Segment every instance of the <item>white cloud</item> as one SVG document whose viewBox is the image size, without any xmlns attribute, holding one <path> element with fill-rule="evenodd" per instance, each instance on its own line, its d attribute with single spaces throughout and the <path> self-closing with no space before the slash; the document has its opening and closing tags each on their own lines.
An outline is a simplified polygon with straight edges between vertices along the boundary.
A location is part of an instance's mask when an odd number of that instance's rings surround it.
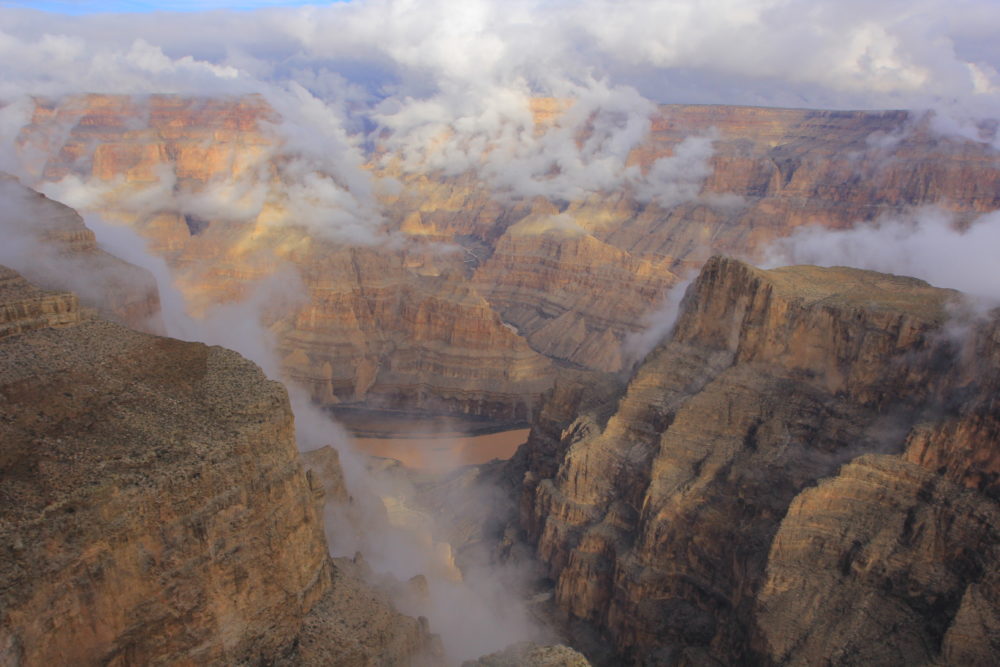
<svg viewBox="0 0 1000 667">
<path fill-rule="evenodd" d="M 643 175 L 625 162 L 630 150 L 645 139 L 656 102 L 717 102 L 827 107 L 936 108 L 934 130 L 997 144 L 996 134 L 983 133 L 982 117 L 1000 117 L 1000 49 L 991 38 L 1000 28 L 1000 6 L 991 1 L 731 0 L 585 0 L 573 3 L 532 0 L 420 0 L 361 0 L 349 3 L 241 12 L 64 16 L 10 8 L 0 10 L 0 99 L 9 104 L 0 111 L 0 159 L 9 169 L 17 122 L 24 119 L 25 96 L 81 92 L 263 95 L 284 120 L 276 129 L 287 157 L 282 177 L 292 219 L 339 239 L 366 243 L 381 238 L 381 219 L 366 161 L 376 143 L 402 158 L 403 169 L 439 170 L 448 175 L 476 169 L 501 196 L 569 199 L 634 183 L 640 198 L 671 204 L 696 196 L 707 170 L 711 144 L 707 138 L 690 138 Z M 263 196 L 255 184 L 243 184 L 231 192 L 215 190 L 187 203 L 192 212 L 218 210 L 238 201 L 234 214 L 251 215 Z M 573 101 L 543 134 L 536 131 L 530 103 L 540 97 Z"/>
<path fill-rule="evenodd" d="M 403 155 L 405 167 L 459 172 L 475 168 L 508 195 L 565 198 L 616 187 L 635 176 L 625 169 L 625 155 L 645 136 L 654 101 L 720 102 L 830 107 L 939 107 L 940 131 L 970 135 L 976 117 L 997 115 L 1000 52 L 988 38 L 987 25 L 1000 30 L 1000 7 L 983 0 L 868 3 L 857 0 L 586 1 L 569 3 L 534 0 L 470 0 L 458 4 L 444 0 L 364 0 L 334 5 L 193 14 L 62 16 L 9 8 L 0 11 L 0 98 L 11 102 L 27 94 L 57 95 L 74 92 L 217 94 L 262 93 L 287 121 L 280 128 L 289 151 L 307 161 L 303 168 L 325 174 L 315 195 L 297 197 L 303 220 L 376 231 L 380 219 L 373 202 L 372 183 L 363 169 L 366 141 L 376 140 Z M 528 101 L 539 96 L 576 99 L 554 130 L 539 136 L 534 130 Z M 695 186 L 676 181 L 678 161 L 654 164 L 651 185 L 669 179 L 660 196 L 677 199 Z M 0 143 L 10 143 L 10 131 L 0 122 Z"/>
<path fill-rule="evenodd" d="M 1000 245 L 1000 213 L 985 214 L 964 229 L 958 228 L 949 214 L 933 208 L 917 210 L 912 215 L 886 219 L 844 230 L 833 230 L 816 227 L 806 228 L 774 244 L 766 254 L 765 267 L 792 264 L 811 264 L 823 266 L 848 266 L 921 278 L 935 286 L 955 289 L 1000 305 L 1000 276 L 997 272 L 996 252 Z"/>
<path fill-rule="evenodd" d="M 687 137 L 677 145 L 672 155 L 657 159 L 651 166 L 649 170 L 635 185 L 636 197 L 641 202 L 655 202 L 665 208 L 695 199 L 699 194 L 704 180 L 713 172 L 710 162 L 713 152 L 713 142 L 718 136 L 718 131 L 713 128 L 707 135 Z M 739 204 L 732 197 L 716 196 L 710 200 L 720 208 L 732 207 Z"/>
</svg>

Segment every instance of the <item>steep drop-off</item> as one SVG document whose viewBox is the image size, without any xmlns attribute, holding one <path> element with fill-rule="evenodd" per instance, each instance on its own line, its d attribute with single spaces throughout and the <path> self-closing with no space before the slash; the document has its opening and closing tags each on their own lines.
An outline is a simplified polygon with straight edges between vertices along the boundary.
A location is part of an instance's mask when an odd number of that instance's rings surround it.
<svg viewBox="0 0 1000 667">
<path fill-rule="evenodd" d="M 95 95 L 41 102 L 19 140 L 24 163 L 39 186 L 79 179 L 91 188 L 93 208 L 138 229 L 171 266 L 183 291 L 199 307 L 240 297 L 258 280 L 289 264 L 303 274 L 305 298 L 275 324 L 288 374 L 309 387 L 315 400 L 328 404 L 478 416 L 498 421 L 521 421 L 537 411 L 539 394 L 553 382 L 553 362 L 614 373 L 633 362 L 625 341 L 642 330 L 670 287 L 717 251 L 752 256 L 772 241 L 807 223 L 839 228 L 932 204 L 956 213 L 960 222 L 1000 207 L 1000 158 L 988 145 L 935 134 L 930 118 L 899 112 L 837 112 L 739 107 L 663 106 L 652 116 L 650 132 L 632 151 L 627 163 L 652 184 L 583 195 L 576 201 L 542 197 L 522 198 L 493 184 L 488 175 L 471 172 L 448 176 L 405 163 L 400 157 L 376 147 L 366 168 L 374 179 L 375 200 L 363 221 L 339 225 L 346 212 L 323 203 L 319 223 L 309 191 L 327 192 L 337 178 L 304 181 L 294 149 L 273 129 L 282 122 L 262 98 L 196 99 L 154 95 L 142 99 Z M 539 100 L 534 106 L 537 134 L 557 130 L 571 101 Z M 657 173 L 689 174 L 679 196 Z M 704 151 L 692 157 L 678 148 L 687 140 L 702 137 Z"/>
<path fill-rule="evenodd" d="M 674 331 L 635 371 L 625 389 L 568 381 L 557 386 L 509 471 L 521 489 L 520 527 L 548 568 L 560 608 L 605 630 L 626 659 L 667 664 L 740 663 L 817 664 L 831 658 L 839 664 L 991 663 L 1000 655 L 996 472 L 998 415 L 993 401 L 999 376 L 997 322 L 972 318 L 963 333 L 945 324 L 961 296 L 912 279 L 842 268 L 793 267 L 764 271 L 718 256 L 709 261 L 687 293 Z"/>
<path fill-rule="evenodd" d="M 0 560 L 0 663 L 16 666 L 170 664 L 226 665 L 243 664 L 403 664 L 435 646 L 424 625 L 395 611 L 385 596 L 370 589 L 350 563 L 331 561 L 313 503 L 319 490 L 310 486 L 297 457 L 292 414 L 284 387 L 266 379 L 258 367 L 229 350 L 142 334 L 80 312 L 75 295 L 39 290 L 5 267 L 0 274 Z"/>
<path fill-rule="evenodd" d="M 84 306 L 96 309 L 101 316 L 142 331 L 162 334 L 159 294 L 155 279 L 148 271 L 122 260 L 98 247 L 93 231 L 88 228 L 76 211 L 27 188 L 11 176 L 0 173 L 0 230 L 3 234 L 2 259 L 41 287 L 58 290 L 72 290 L 79 295 Z"/>
</svg>

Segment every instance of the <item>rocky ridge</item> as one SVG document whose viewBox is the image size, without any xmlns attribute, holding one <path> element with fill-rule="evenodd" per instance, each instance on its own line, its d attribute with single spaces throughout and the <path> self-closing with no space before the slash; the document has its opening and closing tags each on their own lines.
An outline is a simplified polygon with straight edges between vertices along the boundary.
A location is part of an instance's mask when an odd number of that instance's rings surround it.
<svg viewBox="0 0 1000 667">
<path fill-rule="evenodd" d="M 945 325 L 960 296 L 913 279 L 842 268 L 793 267 L 764 271 L 718 256 L 709 261 L 688 291 L 674 333 L 645 359 L 622 390 L 613 381 L 597 387 L 569 379 L 558 384 L 508 471 L 521 490 L 520 527 L 555 581 L 556 603 L 572 617 L 592 622 L 608 634 L 626 660 L 644 664 L 760 663 L 765 664 L 814 664 L 833 657 L 842 664 L 990 663 L 1000 655 L 995 522 L 996 413 L 992 402 L 998 374 L 996 320 L 975 320 L 961 338 Z"/>
<path fill-rule="evenodd" d="M 37 290 L 7 268 L 0 275 L 4 335 L 0 340 L 0 530 L 0 662 L 11 665 L 92 664 L 402 664 L 435 654 L 435 643 L 423 623 L 395 612 L 385 595 L 371 589 L 350 562 L 330 560 L 314 506 L 317 489 L 310 486 L 298 460 L 292 415 L 284 388 L 233 351 L 139 333 L 79 312 L 74 295 Z"/>
</svg>

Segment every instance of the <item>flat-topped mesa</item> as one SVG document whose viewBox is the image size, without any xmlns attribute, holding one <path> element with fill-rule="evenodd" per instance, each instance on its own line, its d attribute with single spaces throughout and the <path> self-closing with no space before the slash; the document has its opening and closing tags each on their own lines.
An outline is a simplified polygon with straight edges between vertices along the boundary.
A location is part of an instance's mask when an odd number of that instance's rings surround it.
<svg viewBox="0 0 1000 667">
<path fill-rule="evenodd" d="M 952 336 L 947 315 L 961 295 L 917 280 L 847 268 L 789 267 L 765 271 L 725 257 L 713 257 L 687 292 L 674 332 L 641 362 L 614 406 L 614 387 L 588 391 L 575 384 L 557 387 L 523 450 L 512 463 L 521 479 L 521 523 L 556 583 L 556 602 L 571 615 L 597 624 L 610 634 L 625 659 L 678 659 L 683 664 L 783 660 L 814 662 L 825 655 L 897 656 L 996 658 L 1000 591 L 984 573 L 996 568 L 997 536 L 978 514 L 994 512 L 1000 421 L 989 400 L 1000 380 L 997 322 L 974 323 L 964 345 Z M 857 474 L 827 490 L 866 486 L 862 490 L 828 493 L 807 490 L 866 452 L 881 455 L 880 473 Z M 957 529 L 941 536 L 945 543 L 916 537 L 917 525 L 928 524 L 937 497 L 950 506 Z M 877 617 L 880 651 L 862 649 L 821 627 L 849 627 Z M 808 585 L 808 563 L 831 567 L 854 562 L 836 577 L 855 577 L 836 590 Z M 814 529 L 808 516 L 791 516 L 790 505 L 816 513 L 838 539 L 811 543 L 796 531 Z M 925 575 L 907 579 L 906 567 L 930 571 L 943 552 L 949 575 L 936 589 Z M 875 519 L 883 496 L 894 503 L 893 522 L 880 533 Z M 986 560 L 971 568 L 962 553 L 979 545 Z M 895 589 L 878 591 L 877 572 L 890 570 Z M 863 594 L 867 607 L 853 609 L 847 601 Z M 933 479 L 934 494 L 918 491 Z M 794 612 L 779 607 L 798 598 Z M 868 550 L 867 539 L 885 542 Z M 794 651 L 807 638 L 809 651 Z M 806 599 L 793 591 L 810 590 Z"/>
<path fill-rule="evenodd" d="M 281 384 L 268 380 L 257 366 L 230 350 L 140 333 L 97 318 L 80 319 L 72 295 L 43 293 L 5 269 L 0 270 L 0 315 L 11 330 L 0 336 L 0 589 L 0 664 L 24 667 L 64 664 L 294 664 L 298 665 L 404 663 L 432 644 L 423 624 L 400 614 L 345 564 L 329 560 L 324 532 L 314 510 L 315 495 L 299 463 L 288 396 Z M 361 602 L 349 609 L 339 601 L 344 596 Z M 363 630 L 349 634 L 341 630 L 348 622 Z"/>
<path fill-rule="evenodd" d="M 83 305 L 96 309 L 101 316 L 142 331 L 162 333 L 159 293 L 155 278 L 147 271 L 106 252 L 98 247 L 95 236 L 76 211 L 24 186 L 12 177 L 0 173 L 0 229 L 4 234 L 5 248 L 0 250 L 0 257 L 31 281 L 47 289 L 72 290 L 80 296 Z"/>
<path fill-rule="evenodd" d="M 671 342 L 725 350 L 733 355 L 733 363 L 771 362 L 808 375 L 830 392 L 853 392 L 866 401 L 898 393 L 903 382 L 916 393 L 920 381 L 907 376 L 913 367 L 884 368 L 884 360 L 907 351 L 927 349 L 926 334 L 940 327 L 947 318 L 948 303 L 958 304 L 960 293 L 934 287 L 921 280 L 844 267 L 791 266 L 764 271 L 737 260 L 716 255 L 708 261 L 685 296 Z"/>
</svg>

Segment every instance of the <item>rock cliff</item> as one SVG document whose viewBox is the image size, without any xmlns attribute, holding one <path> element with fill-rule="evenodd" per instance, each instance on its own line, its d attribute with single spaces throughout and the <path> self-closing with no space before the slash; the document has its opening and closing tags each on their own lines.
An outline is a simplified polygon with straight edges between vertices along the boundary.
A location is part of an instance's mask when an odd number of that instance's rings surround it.
<svg viewBox="0 0 1000 667">
<path fill-rule="evenodd" d="M 508 471 L 521 487 L 520 526 L 549 569 L 560 608 L 605 630 L 625 659 L 656 664 L 748 663 L 813 664 L 829 659 L 845 664 L 991 663 L 1000 655 L 998 615 L 996 505 L 997 413 L 992 402 L 999 373 L 996 320 L 977 320 L 959 337 L 945 325 L 960 296 L 913 279 L 842 268 L 793 267 L 764 271 L 718 256 L 710 260 L 687 292 L 674 333 L 650 354 L 621 390 L 612 381 L 596 388 L 571 379 L 558 384 Z"/>
<path fill-rule="evenodd" d="M 650 184 L 585 195 L 573 201 L 542 197 L 520 198 L 496 189 L 487 176 L 473 172 L 445 175 L 405 163 L 400 157 L 377 147 L 367 168 L 377 183 L 395 183 L 395 188 L 375 188 L 376 208 L 365 222 L 365 247 L 343 237 L 331 238 L 296 213 L 289 193 L 296 187 L 294 149 L 272 130 L 280 120 L 262 98 L 194 99 L 155 95 L 140 99 L 95 95 L 42 102 L 18 140 L 25 163 L 41 184 L 79 178 L 101 196 L 91 205 L 106 215 L 135 226 L 171 266 L 184 293 L 200 307 L 241 297 L 253 282 L 289 264 L 302 273 L 306 297 L 276 324 L 288 374 L 307 386 L 316 400 L 328 404 L 480 416 L 499 421 L 520 421 L 537 411 L 539 394 L 551 385 L 555 363 L 615 373 L 633 362 L 622 343 L 644 328 L 668 289 L 718 251 L 749 256 L 799 226 L 812 223 L 838 228 L 931 204 L 955 212 L 961 222 L 1000 207 L 1000 158 L 987 145 L 935 135 L 928 118 L 901 112 L 842 112 L 702 106 L 664 106 L 651 117 L 651 130 L 627 161 Z M 571 101 L 538 100 L 534 107 L 538 134 L 557 128 Z M 670 195 L 671 182 L 656 183 L 664 165 L 690 175 L 681 195 Z M 681 147 L 692 138 L 704 142 L 702 154 L 691 158 Z"/>
<path fill-rule="evenodd" d="M 424 625 L 393 610 L 386 597 L 371 590 L 349 564 L 330 560 L 311 489 L 297 457 L 292 414 L 284 387 L 266 379 L 260 369 L 232 351 L 135 332 L 79 311 L 75 295 L 36 289 L 7 268 L 0 274 L 0 556 L 0 660 L 4 665 L 103 664 L 402 664 L 435 647 Z"/>
<path fill-rule="evenodd" d="M 162 334 L 159 294 L 155 278 L 147 271 L 98 248 L 94 234 L 76 211 L 27 188 L 10 176 L 0 173 L 0 200 L 3 204 L 0 214 L 0 228 L 3 232 L 5 247 L 1 252 L 4 261 L 41 287 L 57 290 L 73 290 L 81 299 L 84 306 L 96 309 L 101 316 L 142 331 Z"/>
</svg>

